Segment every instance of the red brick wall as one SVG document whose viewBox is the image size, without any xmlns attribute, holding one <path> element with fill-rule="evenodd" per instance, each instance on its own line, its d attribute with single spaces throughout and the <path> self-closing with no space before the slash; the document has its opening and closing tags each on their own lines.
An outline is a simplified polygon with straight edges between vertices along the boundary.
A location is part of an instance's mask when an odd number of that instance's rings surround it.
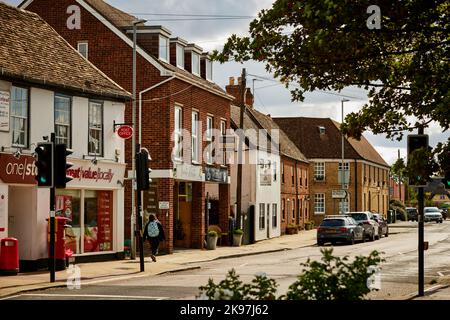
<svg viewBox="0 0 450 320">
<path fill-rule="evenodd" d="M 192 203 L 192 230 L 191 246 L 194 248 L 203 248 L 203 244 L 205 239 L 205 183 L 201 182 L 194 182 L 192 185 L 193 202 Z M 196 197 L 193 195 L 199 195 Z"/>
<path fill-rule="evenodd" d="M 305 222 L 309 219 L 309 203 L 306 201 L 309 193 L 309 189 L 307 185 L 308 168 L 309 168 L 308 164 L 294 160 L 288 157 L 282 156 L 282 164 L 284 172 L 284 183 L 282 177 L 281 190 L 281 201 L 285 203 L 285 219 L 284 219 L 281 211 L 281 232 L 284 233 L 288 224 L 296 224 L 303 228 Z M 288 199 L 290 204 L 288 208 Z"/>
<path fill-rule="evenodd" d="M 142 146 L 149 150 L 152 157 L 151 169 L 172 169 L 171 155 L 173 143 L 170 138 L 174 128 L 174 107 L 176 102 L 183 105 L 183 117 L 184 127 L 190 131 L 192 107 L 198 109 L 200 113 L 200 119 L 205 127 L 207 113 L 214 115 L 214 127 L 219 128 L 220 119 L 225 118 L 228 128 L 230 124 L 229 104 L 228 100 L 179 80 L 174 80 L 158 87 L 143 95 Z M 81 6 L 81 30 L 69 30 L 65 24 L 69 16 L 66 12 L 68 6 L 79 4 L 74 0 L 36 0 L 26 9 L 37 13 L 46 21 L 76 49 L 78 41 L 89 41 L 89 60 L 112 79 L 128 91 L 132 92 L 132 71 L 133 49 L 96 18 Z M 137 93 L 168 78 L 160 76 L 160 72 L 146 60 L 138 54 L 137 59 Z M 127 182 L 125 190 L 125 238 L 130 237 L 131 195 L 131 183 Z M 173 204 L 173 182 L 168 178 L 158 184 L 160 201 L 164 201 L 164 197 Z M 173 238 L 173 205 L 169 212 L 170 219 L 165 222 L 167 226 L 166 231 L 169 235 L 169 243 Z M 131 139 L 126 141 L 125 159 L 128 164 L 127 170 L 131 170 Z M 131 102 L 126 106 L 125 122 L 132 122 Z M 190 164 L 190 150 L 186 149 L 184 153 L 184 160 Z M 190 54 L 186 54 L 186 66 L 191 64 Z M 204 193 L 201 199 L 204 204 Z M 136 118 L 136 130 L 138 122 Z M 203 147 L 207 146 L 204 141 Z"/>
</svg>

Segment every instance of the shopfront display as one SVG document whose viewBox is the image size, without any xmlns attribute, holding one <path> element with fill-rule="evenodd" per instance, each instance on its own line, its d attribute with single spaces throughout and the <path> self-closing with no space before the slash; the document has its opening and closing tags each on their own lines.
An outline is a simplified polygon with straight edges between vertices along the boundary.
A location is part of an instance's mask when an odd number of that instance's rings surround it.
<svg viewBox="0 0 450 320">
<path fill-rule="evenodd" d="M 57 189 L 56 193 L 55 206 L 57 216 L 68 218 L 67 225 L 71 227 L 66 227 L 65 238 L 66 248 L 71 249 L 73 253 L 77 254 L 81 253 L 81 194 L 80 190 L 75 190 Z"/>
</svg>

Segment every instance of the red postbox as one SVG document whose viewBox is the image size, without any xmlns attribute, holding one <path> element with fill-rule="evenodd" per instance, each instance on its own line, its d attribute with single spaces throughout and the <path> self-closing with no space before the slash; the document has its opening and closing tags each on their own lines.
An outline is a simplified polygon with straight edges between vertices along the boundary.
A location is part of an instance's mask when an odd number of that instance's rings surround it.
<svg viewBox="0 0 450 320">
<path fill-rule="evenodd" d="M 14 238 L 4 238 L 0 240 L 0 272 L 3 274 L 17 274 L 19 271 L 19 259 L 18 240 Z"/>
<path fill-rule="evenodd" d="M 56 216 L 55 219 L 55 270 L 58 271 L 66 269 L 66 257 L 65 236 L 65 228 L 66 222 L 71 219 L 63 217 Z M 48 243 L 50 243 L 50 223 L 48 223 Z M 50 244 L 48 247 L 49 255 L 50 258 Z"/>
</svg>

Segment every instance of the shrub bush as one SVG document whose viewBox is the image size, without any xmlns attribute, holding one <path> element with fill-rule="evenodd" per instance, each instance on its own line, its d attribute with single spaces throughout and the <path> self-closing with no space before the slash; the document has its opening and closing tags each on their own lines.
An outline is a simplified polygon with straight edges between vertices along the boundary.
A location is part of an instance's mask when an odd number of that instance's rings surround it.
<svg viewBox="0 0 450 320">
<path fill-rule="evenodd" d="M 369 286 L 370 280 L 379 264 L 384 260 L 378 252 L 374 251 L 367 256 L 357 256 L 350 262 L 348 256 L 342 258 L 333 256 L 333 249 L 321 249 L 322 256 L 321 261 L 312 261 L 308 259 L 306 263 L 301 264 L 304 268 L 297 281 L 290 285 L 286 294 L 277 298 L 284 300 L 361 300 L 374 289 Z M 197 299 L 222 300 L 272 300 L 276 299 L 277 282 L 269 278 L 264 273 L 257 274 L 250 284 L 243 284 L 233 268 L 220 283 L 216 284 L 210 278 L 207 285 L 199 287 L 200 293 Z"/>
</svg>

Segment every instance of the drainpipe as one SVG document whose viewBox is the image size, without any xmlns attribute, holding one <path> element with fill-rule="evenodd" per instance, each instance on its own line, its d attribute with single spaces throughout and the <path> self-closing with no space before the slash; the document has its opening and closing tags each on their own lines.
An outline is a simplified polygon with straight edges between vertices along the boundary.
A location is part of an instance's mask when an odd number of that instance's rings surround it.
<svg viewBox="0 0 450 320">
<path fill-rule="evenodd" d="M 296 224 L 299 225 L 300 223 L 300 216 L 299 205 L 298 205 L 300 202 L 298 196 L 299 198 L 298 187 L 298 177 L 297 166 L 297 162 L 295 159 L 294 164 L 295 175 L 294 173 L 295 179 L 295 185 L 296 203 Z"/>
<path fill-rule="evenodd" d="M 357 161 L 356 159 L 354 160 L 355 166 L 355 178 L 354 182 L 355 188 L 354 186 L 355 198 L 355 211 L 358 211 L 358 185 L 357 168 Z"/>
</svg>

